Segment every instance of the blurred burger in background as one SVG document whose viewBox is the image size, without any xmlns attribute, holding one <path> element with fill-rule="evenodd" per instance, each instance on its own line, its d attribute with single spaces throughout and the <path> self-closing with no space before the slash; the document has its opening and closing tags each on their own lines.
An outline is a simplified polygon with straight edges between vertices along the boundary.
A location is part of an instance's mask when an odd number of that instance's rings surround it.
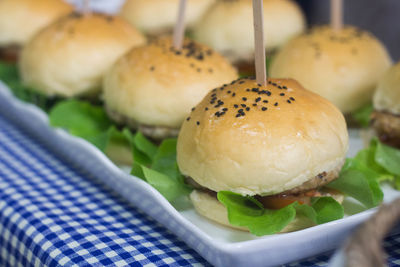
<svg viewBox="0 0 400 267">
<path fill-rule="evenodd" d="M 220 0 L 216 2 L 196 25 L 193 32 L 194 39 L 211 47 L 225 56 L 238 67 L 240 73 L 249 74 L 254 73 L 254 37 L 252 0 Z M 300 8 L 294 1 L 288 0 L 263 0 L 264 16 L 264 35 L 267 52 L 271 52 L 278 48 L 294 37 L 302 33 L 305 28 L 305 18 Z"/>
<path fill-rule="evenodd" d="M 297 80 L 306 88 L 318 94 L 332 102 L 345 114 L 349 114 L 370 103 L 376 85 L 383 74 L 392 64 L 391 58 L 382 43 L 371 34 L 355 27 L 349 26 L 336 30 L 328 26 L 320 26 L 312 29 L 307 33 L 292 40 L 281 49 L 271 63 L 270 76 L 277 78 L 292 78 Z"/>
<path fill-rule="evenodd" d="M 125 125 L 132 129 L 138 130 L 151 139 L 156 140 L 177 136 L 181 125 L 192 108 L 213 88 L 220 86 L 237 78 L 237 73 L 234 67 L 223 57 L 209 47 L 187 39 L 183 43 L 182 49 L 175 49 L 169 36 L 154 40 L 147 45 L 134 48 L 117 62 L 106 75 L 104 82 L 104 101 L 109 117 L 121 125 Z M 222 106 L 221 102 L 216 100 L 212 102 L 214 106 Z"/>
<path fill-rule="evenodd" d="M 17 60 L 20 49 L 31 37 L 44 27 L 72 11 L 73 7 L 62 0 L 0 0 L 0 60 L 5 60 L 10 62 L 14 62 Z"/>
<path fill-rule="evenodd" d="M 129 21 L 129 22 L 147 35 L 154 36 L 171 33 L 177 19 L 178 9 L 180 0 L 126 0 L 125 4 L 121 7 L 120 15 Z M 186 17 L 186 24 L 189 29 L 197 22 L 215 0 L 187 0 Z"/>
<path fill-rule="evenodd" d="M 395 147 L 400 148 L 400 62 L 387 71 L 379 83 L 373 98 L 374 111 L 372 115 L 371 124 L 379 138 L 382 142 Z"/>
<path fill-rule="evenodd" d="M 95 13 L 83 14 L 75 12 L 59 20 L 42 30 L 29 41 L 23 49 L 19 63 L 20 74 L 24 84 L 50 97 L 90 97 L 95 96 L 100 92 L 103 76 L 116 60 L 132 47 L 144 44 L 146 40 L 143 35 L 126 21 L 117 17 Z"/>
</svg>

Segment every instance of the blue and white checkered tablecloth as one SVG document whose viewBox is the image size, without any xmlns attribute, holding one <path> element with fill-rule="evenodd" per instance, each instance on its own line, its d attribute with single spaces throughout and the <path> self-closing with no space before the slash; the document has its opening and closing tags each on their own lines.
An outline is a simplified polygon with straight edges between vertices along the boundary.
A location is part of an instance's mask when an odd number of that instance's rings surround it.
<svg viewBox="0 0 400 267">
<path fill-rule="evenodd" d="M 210 266 L 207 262 L 169 231 L 125 201 L 110 189 L 98 182 L 96 178 L 59 158 L 57 154 L 5 119 L 0 114 L 0 266 L 149 266 Z M 399 234 L 391 237 L 386 242 L 390 256 L 390 265 L 394 266 L 400 263 L 400 238 Z M 326 266 L 330 253 L 289 265 L 291 266 Z"/>
</svg>

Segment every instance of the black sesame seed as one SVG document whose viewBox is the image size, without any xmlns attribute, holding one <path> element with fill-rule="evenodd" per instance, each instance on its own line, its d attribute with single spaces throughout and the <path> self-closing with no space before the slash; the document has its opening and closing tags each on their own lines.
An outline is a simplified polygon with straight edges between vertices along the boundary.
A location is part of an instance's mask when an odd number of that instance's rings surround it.
<svg viewBox="0 0 400 267">
<path fill-rule="evenodd" d="M 194 107 L 190 110 L 193 111 L 195 110 L 195 107 Z"/>
<path fill-rule="evenodd" d="M 236 114 L 236 117 L 240 117 L 242 115 L 240 114 Z"/>
<path fill-rule="evenodd" d="M 289 100 L 286 101 L 290 104 L 292 102 Z"/>
<path fill-rule="evenodd" d="M 275 101 L 274 106 L 278 106 L 278 102 L 276 102 Z"/>
<path fill-rule="evenodd" d="M 247 101 L 247 98 L 246 97 L 242 97 L 243 102 L 244 101 Z"/>
<path fill-rule="evenodd" d="M 188 118 L 185 120 L 189 121 L 190 119 L 190 117 L 186 117 Z"/>
<path fill-rule="evenodd" d="M 260 87 L 263 85 L 258 83 L 257 85 Z"/>
<path fill-rule="evenodd" d="M 277 84 L 276 83 L 272 83 L 273 86 L 277 86 Z"/>
<path fill-rule="evenodd" d="M 232 91 L 228 90 L 227 93 L 230 94 L 231 92 Z"/>
<path fill-rule="evenodd" d="M 281 87 L 284 89 L 287 89 L 287 87 L 285 86 Z"/>
<path fill-rule="evenodd" d="M 251 89 L 246 89 L 247 92 L 251 91 L 249 90 Z"/>
<path fill-rule="evenodd" d="M 250 109 L 250 107 L 246 107 L 246 111 L 249 111 Z"/>
<path fill-rule="evenodd" d="M 268 103 L 268 100 L 263 100 L 263 103 Z"/>
<path fill-rule="evenodd" d="M 224 112 L 228 111 L 228 108 L 224 108 L 222 109 Z"/>
<path fill-rule="evenodd" d="M 181 55 L 181 51 L 176 51 L 175 54 L 177 55 Z"/>
<path fill-rule="evenodd" d="M 239 106 L 236 104 L 234 104 L 234 108 L 238 108 Z"/>
<path fill-rule="evenodd" d="M 200 125 L 200 122 L 198 121 L 195 123 L 198 125 Z"/>
<path fill-rule="evenodd" d="M 258 105 L 255 103 L 251 105 L 255 106 L 254 107 Z"/>
<path fill-rule="evenodd" d="M 240 81 L 239 84 L 241 84 L 245 83 L 245 81 Z"/>
<path fill-rule="evenodd" d="M 268 109 L 266 107 L 262 107 L 262 111 L 266 111 Z"/>
<path fill-rule="evenodd" d="M 255 99 L 255 102 L 257 102 L 261 101 L 261 97 L 259 97 Z"/>
<path fill-rule="evenodd" d="M 206 107 L 205 109 L 207 112 L 208 108 L 208 107 Z"/>
<path fill-rule="evenodd" d="M 280 93 L 280 96 L 284 96 L 285 94 L 284 93 Z"/>
<path fill-rule="evenodd" d="M 238 112 L 241 113 L 243 112 L 243 109 L 239 109 Z"/>
<path fill-rule="evenodd" d="M 233 93 L 232 96 L 233 97 L 237 94 L 235 93 Z"/>
<path fill-rule="evenodd" d="M 242 107 L 246 107 L 246 105 L 245 104 L 241 104 Z"/>
</svg>

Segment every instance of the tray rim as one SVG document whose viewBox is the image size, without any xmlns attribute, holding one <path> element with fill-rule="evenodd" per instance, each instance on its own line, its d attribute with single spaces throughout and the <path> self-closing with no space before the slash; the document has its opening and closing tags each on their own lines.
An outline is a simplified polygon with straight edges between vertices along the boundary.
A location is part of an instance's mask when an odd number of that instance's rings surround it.
<svg viewBox="0 0 400 267">
<path fill-rule="evenodd" d="M 341 228 L 340 233 L 353 228 L 370 217 L 378 208 L 373 208 L 345 218 L 294 232 L 261 237 L 253 240 L 242 241 L 229 243 L 214 239 L 179 213 L 159 192 L 150 185 L 139 178 L 125 173 L 113 163 L 99 150 L 93 145 L 81 138 L 70 135 L 67 131 L 59 128 L 53 128 L 49 125 L 48 117 L 46 113 L 33 104 L 24 102 L 14 97 L 8 87 L 0 79 L 0 100 L 6 101 L 11 106 L 15 109 L 14 113 L 22 113 L 28 117 L 37 120 L 35 123 L 40 123 L 48 131 L 52 132 L 55 138 L 60 140 L 77 146 L 94 156 L 112 172 L 116 174 L 123 180 L 127 180 L 142 189 L 146 190 L 148 195 L 152 197 L 163 209 L 193 235 L 211 249 L 214 249 L 223 254 L 232 256 L 237 255 L 253 254 L 254 252 L 261 251 L 265 252 L 267 248 L 273 244 L 283 244 L 290 241 L 297 240 L 310 235 L 323 232 L 327 233 L 340 231 L 336 228 Z M 198 247 L 193 246 L 194 242 L 188 241 L 181 232 L 167 225 L 148 211 L 140 208 L 137 203 L 127 200 L 157 221 L 161 223 L 177 236 L 187 243 L 203 257 L 213 264 L 219 266 L 223 266 Z M 316 254 L 307 255 L 304 256 L 305 258 Z M 315 252 L 317 254 L 328 250 Z M 27 125 L 19 125 L 23 128 Z M 13 112 L 12 109 L 7 112 Z M 297 260 L 302 258 L 296 257 Z M 32 128 L 28 131 L 32 132 Z M 338 247 L 335 244 L 334 248 Z M 119 191 L 114 188 L 115 191 Z"/>
</svg>

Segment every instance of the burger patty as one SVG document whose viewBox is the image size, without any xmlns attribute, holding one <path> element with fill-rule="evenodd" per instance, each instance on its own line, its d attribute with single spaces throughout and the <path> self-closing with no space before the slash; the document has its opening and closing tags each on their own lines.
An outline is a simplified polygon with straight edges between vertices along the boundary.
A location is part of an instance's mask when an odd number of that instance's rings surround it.
<svg viewBox="0 0 400 267">
<path fill-rule="evenodd" d="M 13 63 L 17 62 L 19 53 L 21 48 L 20 46 L 16 45 L 7 45 L 9 46 L 1 47 L 0 50 L 0 60 L 8 62 Z"/>
<path fill-rule="evenodd" d="M 167 138 L 173 137 L 177 137 L 179 133 L 179 129 L 162 126 L 153 126 L 149 125 L 141 124 L 134 120 L 129 118 L 128 117 L 110 109 L 106 107 L 106 111 L 109 117 L 116 122 L 121 125 L 126 126 L 132 130 L 138 130 L 146 136 L 152 139 L 157 140 L 161 140 Z"/>
<path fill-rule="evenodd" d="M 380 141 L 391 146 L 395 147 L 400 148 L 400 116 L 389 112 L 381 111 L 374 111 L 371 117 L 371 125 L 375 130 Z"/>
<path fill-rule="evenodd" d="M 340 169 L 341 171 L 341 165 L 340 167 L 333 170 L 329 172 L 323 172 L 319 174 L 310 180 L 292 189 L 283 192 L 276 195 L 274 196 L 293 195 L 298 195 L 323 186 L 336 179 L 339 175 Z M 214 192 L 215 194 L 217 193 L 207 188 L 202 186 L 195 181 L 195 180 L 190 177 L 186 176 L 185 179 L 186 183 L 192 186 L 196 189 Z"/>
</svg>

